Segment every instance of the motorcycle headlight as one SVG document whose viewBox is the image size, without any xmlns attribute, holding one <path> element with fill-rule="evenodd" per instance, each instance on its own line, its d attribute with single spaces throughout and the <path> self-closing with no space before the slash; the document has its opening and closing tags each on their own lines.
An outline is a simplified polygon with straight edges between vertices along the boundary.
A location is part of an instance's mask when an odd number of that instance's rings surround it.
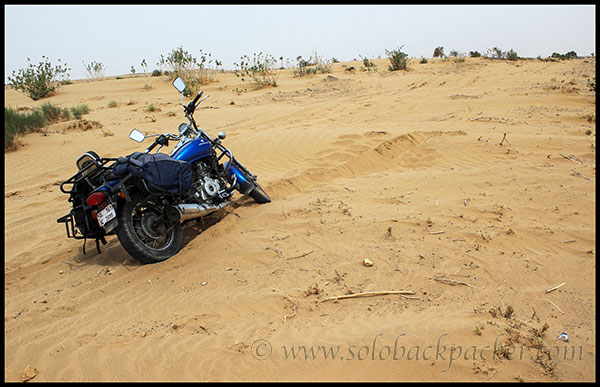
<svg viewBox="0 0 600 387">
<path fill-rule="evenodd" d="M 180 135 L 185 135 L 188 129 L 189 129 L 189 125 L 185 123 L 181 123 L 178 129 Z"/>
</svg>

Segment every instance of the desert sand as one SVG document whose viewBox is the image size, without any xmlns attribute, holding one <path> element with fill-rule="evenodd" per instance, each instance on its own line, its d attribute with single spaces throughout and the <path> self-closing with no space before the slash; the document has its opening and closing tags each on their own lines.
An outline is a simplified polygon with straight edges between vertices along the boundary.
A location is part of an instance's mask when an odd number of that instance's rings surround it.
<svg viewBox="0 0 600 387">
<path fill-rule="evenodd" d="M 60 123 L 22 137 L 20 149 L 5 154 L 5 381 L 21 381 L 26 368 L 35 381 L 595 381 L 595 241 L 595 92 L 590 92 L 586 81 L 595 75 L 595 58 L 556 62 L 533 60 L 510 61 L 467 58 L 463 63 L 436 58 L 423 65 L 413 58 L 407 71 L 388 72 L 388 59 L 375 60 L 378 72 L 360 71 L 361 62 L 335 63 L 331 73 L 295 78 L 290 69 L 278 70 L 278 86 L 259 90 L 226 72 L 202 89 L 211 96 L 196 110 L 197 123 L 213 136 L 226 130 L 225 145 L 255 174 L 273 202 L 261 206 L 237 193 L 233 206 L 186 227 L 183 250 L 165 262 L 144 266 L 131 259 L 113 236 L 98 255 L 91 240 L 83 256 L 81 241 L 66 238 L 64 226 L 55 221 L 71 209 L 58 184 L 76 172 L 75 159 L 88 149 L 108 158 L 146 149 L 128 138 L 131 129 L 174 133 L 184 119 L 179 96 L 167 77 L 145 76 L 78 81 L 58 89 L 57 95 L 35 102 L 15 90 L 5 87 L 5 107 L 31 107 L 47 102 L 64 107 L 87 104 L 91 110 L 83 119 L 101 124 L 86 130 L 71 128 L 73 121 Z M 407 294 L 377 294 L 333 300 L 334 296 L 398 290 Z M 565 331 L 568 342 L 557 339 Z M 159 109 L 149 113 L 150 103 Z"/>
</svg>

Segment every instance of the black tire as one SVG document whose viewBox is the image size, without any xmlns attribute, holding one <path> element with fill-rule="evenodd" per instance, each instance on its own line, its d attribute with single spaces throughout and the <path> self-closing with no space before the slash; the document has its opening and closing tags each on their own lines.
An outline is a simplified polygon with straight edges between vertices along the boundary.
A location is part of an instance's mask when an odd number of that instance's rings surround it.
<svg viewBox="0 0 600 387">
<path fill-rule="evenodd" d="M 119 210 L 117 215 L 119 223 L 117 234 L 118 239 L 124 248 L 130 255 L 143 264 L 149 264 L 163 261 L 173 256 L 181 249 L 183 241 L 183 233 L 181 223 L 176 223 L 165 233 L 165 224 L 153 223 L 153 219 L 157 219 L 158 217 L 155 211 L 150 208 L 145 208 L 135 205 L 130 202 L 125 202 Z"/>
<path fill-rule="evenodd" d="M 260 204 L 270 203 L 271 201 L 270 197 L 265 193 L 259 185 L 255 183 L 255 187 L 253 189 L 248 195 L 249 196 L 256 202 Z"/>
</svg>

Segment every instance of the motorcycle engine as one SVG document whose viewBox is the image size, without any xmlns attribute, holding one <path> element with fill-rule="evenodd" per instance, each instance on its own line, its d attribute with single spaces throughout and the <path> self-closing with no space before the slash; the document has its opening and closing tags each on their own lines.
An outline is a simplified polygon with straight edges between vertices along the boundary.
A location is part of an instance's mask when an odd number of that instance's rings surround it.
<svg viewBox="0 0 600 387">
<path fill-rule="evenodd" d="M 210 169 L 207 165 L 202 162 L 198 162 L 195 166 L 195 181 L 194 186 L 196 190 L 195 196 L 197 200 L 201 202 L 208 201 L 212 199 L 217 196 L 221 188 L 219 180 L 211 177 L 210 174 Z"/>
</svg>

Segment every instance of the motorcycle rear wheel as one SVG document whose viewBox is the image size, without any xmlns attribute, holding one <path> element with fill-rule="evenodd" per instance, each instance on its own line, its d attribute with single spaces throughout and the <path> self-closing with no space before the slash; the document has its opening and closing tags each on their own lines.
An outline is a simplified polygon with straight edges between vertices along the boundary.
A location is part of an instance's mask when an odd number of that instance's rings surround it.
<svg viewBox="0 0 600 387">
<path fill-rule="evenodd" d="M 143 264 L 149 264 L 163 261 L 173 256 L 181 249 L 183 241 L 183 233 L 181 223 L 176 223 L 169 227 L 163 222 L 161 222 L 161 213 L 155 208 L 147 206 L 143 206 L 129 202 L 125 202 L 118 213 L 119 228 L 117 232 L 117 236 L 121 244 L 130 255 Z"/>
</svg>

